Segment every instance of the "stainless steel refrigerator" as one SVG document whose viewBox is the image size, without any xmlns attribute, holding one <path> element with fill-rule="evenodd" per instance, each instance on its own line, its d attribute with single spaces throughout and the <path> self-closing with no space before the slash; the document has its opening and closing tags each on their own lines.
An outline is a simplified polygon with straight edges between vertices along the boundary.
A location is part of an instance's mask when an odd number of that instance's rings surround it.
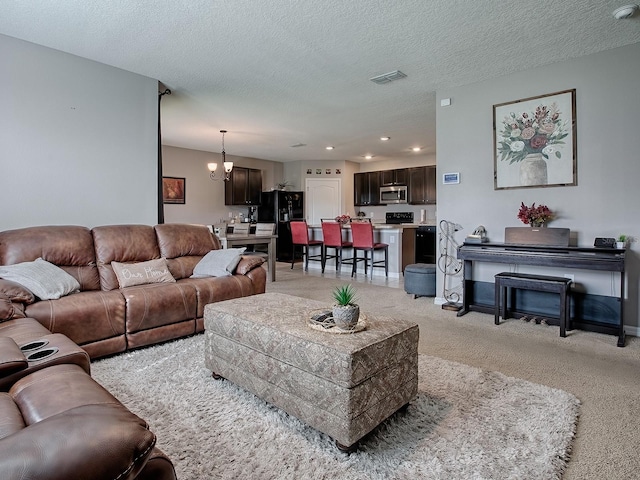
<svg viewBox="0 0 640 480">
<path fill-rule="evenodd" d="M 277 240 L 276 257 L 277 261 L 290 262 L 292 252 L 291 229 L 290 231 L 289 221 L 299 219 L 304 219 L 304 192 L 300 191 L 276 191 L 262 192 L 261 199 L 261 204 L 258 210 L 258 222 L 276 223 L 276 228 Z"/>
</svg>

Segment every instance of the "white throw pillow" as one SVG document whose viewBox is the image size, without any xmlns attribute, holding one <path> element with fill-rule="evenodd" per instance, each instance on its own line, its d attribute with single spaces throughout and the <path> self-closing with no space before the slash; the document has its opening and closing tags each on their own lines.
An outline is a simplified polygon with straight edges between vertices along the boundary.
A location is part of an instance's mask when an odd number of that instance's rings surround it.
<svg viewBox="0 0 640 480">
<path fill-rule="evenodd" d="M 118 281 L 120 288 L 128 287 L 138 285 L 160 283 L 176 283 L 175 279 L 169 271 L 167 265 L 165 257 L 158 259 L 134 263 L 123 263 L 112 261 L 111 264 Z"/>
<path fill-rule="evenodd" d="M 241 259 L 241 254 L 245 252 L 245 247 L 240 248 L 235 248 L 212 250 L 203 257 L 194 268 L 192 278 L 231 276 Z"/>
<path fill-rule="evenodd" d="M 0 277 L 20 284 L 29 290 L 35 295 L 43 300 L 57 299 L 80 289 L 78 281 L 72 276 L 57 266 L 40 258 L 32 262 L 26 262 L 10 265 L 0 266 Z"/>
</svg>

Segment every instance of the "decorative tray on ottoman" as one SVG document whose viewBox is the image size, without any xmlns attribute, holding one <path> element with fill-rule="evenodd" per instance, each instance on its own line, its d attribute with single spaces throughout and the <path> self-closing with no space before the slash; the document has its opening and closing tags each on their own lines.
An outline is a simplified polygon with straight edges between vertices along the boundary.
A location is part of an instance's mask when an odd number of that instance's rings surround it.
<svg viewBox="0 0 640 480">
<path fill-rule="evenodd" d="M 343 328 L 336 325 L 333 318 L 331 310 L 321 309 L 314 312 L 307 321 L 307 325 L 312 329 L 335 334 L 349 334 L 359 332 L 365 330 L 367 325 L 366 324 L 367 317 L 364 313 L 360 312 L 358 321 L 352 328 Z"/>
</svg>

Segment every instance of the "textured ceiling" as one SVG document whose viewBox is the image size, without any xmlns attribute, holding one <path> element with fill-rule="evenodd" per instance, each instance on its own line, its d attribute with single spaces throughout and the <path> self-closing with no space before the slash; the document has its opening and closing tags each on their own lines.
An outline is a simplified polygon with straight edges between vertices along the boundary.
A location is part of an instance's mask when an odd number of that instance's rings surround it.
<svg viewBox="0 0 640 480">
<path fill-rule="evenodd" d="M 208 151 L 220 151 L 220 129 L 226 129 L 225 145 L 228 154 L 282 161 L 331 159 L 362 161 L 367 152 L 379 160 L 415 155 L 409 148 L 420 145 L 428 155 L 435 152 L 436 90 L 471 83 L 621 46 L 640 42 L 640 13 L 625 21 L 614 20 L 612 12 L 626 0 L 538 0 L 534 1 L 464 0 L 119 0 L 99 1 L 75 0 L 0 0 L 0 33 L 70 53 L 160 80 L 174 92 L 162 100 L 163 140 L 165 144 Z M 408 77 L 385 85 L 375 85 L 369 78 L 399 69 Z M 382 143 L 378 137 L 389 134 L 391 141 Z M 326 145 L 335 145 L 335 151 L 324 150 Z M 307 146 L 291 148 L 300 142 Z"/>
</svg>

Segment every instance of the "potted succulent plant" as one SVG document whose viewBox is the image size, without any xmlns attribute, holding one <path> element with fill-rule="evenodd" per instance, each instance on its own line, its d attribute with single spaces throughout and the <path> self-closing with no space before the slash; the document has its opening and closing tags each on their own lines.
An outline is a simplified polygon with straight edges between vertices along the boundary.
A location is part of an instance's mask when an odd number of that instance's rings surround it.
<svg viewBox="0 0 640 480">
<path fill-rule="evenodd" d="M 335 302 L 335 304 L 332 309 L 333 318 L 336 326 L 339 328 L 348 329 L 352 328 L 357 324 L 359 317 L 359 306 L 353 302 L 355 302 L 355 289 L 349 284 L 335 287 L 332 295 Z"/>
<path fill-rule="evenodd" d="M 627 240 L 627 236 L 623 234 L 622 234 L 618 236 L 616 244 L 616 248 L 620 249 L 624 249 L 626 245 Z"/>
</svg>

